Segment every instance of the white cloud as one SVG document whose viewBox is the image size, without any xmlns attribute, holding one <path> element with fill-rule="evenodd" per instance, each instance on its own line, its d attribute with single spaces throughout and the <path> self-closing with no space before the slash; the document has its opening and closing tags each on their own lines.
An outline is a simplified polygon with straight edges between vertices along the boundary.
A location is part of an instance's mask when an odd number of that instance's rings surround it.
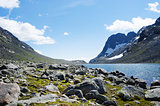
<svg viewBox="0 0 160 106">
<path fill-rule="evenodd" d="M 41 17 L 43 15 L 39 13 L 38 16 Z"/>
<path fill-rule="evenodd" d="M 112 25 L 107 25 L 105 24 L 106 29 L 112 32 L 118 32 L 125 33 L 129 31 L 137 31 L 144 26 L 147 26 L 153 24 L 155 21 L 155 19 L 149 18 L 142 19 L 141 17 L 136 17 L 138 18 L 132 18 L 131 22 L 129 21 L 118 20 L 114 21 Z"/>
<path fill-rule="evenodd" d="M 43 29 L 38 29 L 34 26 L 29 23 L 20 22 L 13 20 L 7 19 L 3 17 L 0 17 L 0 26 L 5 29 L 6 29 L 12 33 L 18 38 L 23 41 L 30 41 L 32 43 L 41 45 L 39 44 L 54 44 L 55 42 L 52 38 L 44 36 L 45 31 L 47 27 L 48 26 L 44 26 Z"/>
<path fill-rule="evenodd" d="M 160 9 L 157 9 L 157 8 L 159 5 L 159 3 L 157 2 L 153 3 L 148 3 L 148 9 L 146 9 L 154 12 L 159 13 L 160 13 Z"/>
<path fill-rule="evenodd" d="M 0 7 L 5 8 L 11 9 L 16 8 L 18 8 L 20 3 L 20 1 L 18 0 L 0 0 Z"/>
<path fill-rule="evenodd" d="M 71 35 L 67 32 L 64 32 L 64 35 Z"/>
<path fill-rule="evenodd" d="M 94 0 L 77 0 L 73 2 L 66 6 L 64 7 L 68 8 L 71 8 L 79 6 L 88 6 L 94 4 Z"/>
<path fill-rule="evenodd" d="M 35 50 L 37 53 L 42 54 L 42 52 L 38 50 Z"/>
</svg>

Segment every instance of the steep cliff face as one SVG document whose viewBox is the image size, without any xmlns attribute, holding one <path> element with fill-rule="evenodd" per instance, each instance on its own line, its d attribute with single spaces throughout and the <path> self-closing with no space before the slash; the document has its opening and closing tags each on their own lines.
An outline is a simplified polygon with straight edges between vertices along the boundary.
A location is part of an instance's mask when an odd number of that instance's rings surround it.
<svg viewBox="0 0 160 106">
<path fill-rule="evenodd" d="M 91 60 L 90 63 L 94 62 L 96 59 L 101 58 L 106 58 L 111 57 L 112 53 L 113 53 L 117 50 L 125 45 L 132 39 L 136 36 L 136 33 L 134 32 L 129 32 L 127 35 L 120 33 L 115 34 L 110 36 L 107 41 L 102 51 L 96 58 Z"/>
<path fill-rule="evenodd" d="M 158 18 L 155 23 L 155 24 L 144 27 L 139 30 L 136 37 L 134 38 L 129 42 L 125 45 L 117 49 L 108 56 L 107 57 L 103 56 L 96 58 L 93 62 L 93 59 L 91 63 L 159 63 L 160 61 L 160 18 Z"/>
</svg>

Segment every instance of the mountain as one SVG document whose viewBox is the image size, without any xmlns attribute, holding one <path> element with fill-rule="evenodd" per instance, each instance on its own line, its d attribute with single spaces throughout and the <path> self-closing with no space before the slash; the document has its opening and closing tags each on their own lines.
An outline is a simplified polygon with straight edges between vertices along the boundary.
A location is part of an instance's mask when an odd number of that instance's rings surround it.
<svg viewBox="0 0 160 106">
<path fill-rule="evenodd" d="M 137 36 L 134 38 L 129 42 L 125 45 L 114 51 L 110 56 L 111 57 L 100 57 L 95 59 L 92 63 L 160 63 L 160 19 L 159 17 L 153 25 L 150 25 L 142 28 L 137 32 Z"/>
<path fill-rule="evenodd" d="M 105 44 L 105 45 L 101 53 L 95 58 L 90 61 L 90 63 L 95 63 L 93 62 L 100 58 L 107 58 L 112 57 L 112 53 L 118 49 L 124 46 L 125 45 L 131 40 L 135 37 L 137 36 L 135 32 L 130 32 L 126 35 L 122 33 L 120 33 L 114 34 L 110 36 Z"/>
<path fill-rule="evenodd" d="M 25 61 L 39 62 L 56 63 L 70 63 L 69 61 L 58 59 L 53 59 L 42 55 L 38 53 L 31 47 L 25 43 L 19 40 L 14 35 L 8 31 L 0 27 L 0 59 L 7 60 Z"/>
</svg>

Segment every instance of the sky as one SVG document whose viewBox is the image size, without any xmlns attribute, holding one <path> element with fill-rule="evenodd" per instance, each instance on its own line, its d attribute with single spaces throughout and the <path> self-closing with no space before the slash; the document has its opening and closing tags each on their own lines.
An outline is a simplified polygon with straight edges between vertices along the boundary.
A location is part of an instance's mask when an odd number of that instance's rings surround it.
<svg viewBox="0 0 160 106">
<path fill-rule="evenodd" d="M 117 33 L 123 33 L 127 34 L 127 32 L 132 31 L 137 32 L 141 27 L 153 24 L 160 15 L 160 0 L 0 0 L 0 27 L 6 29 L 15 35 L 19 39 L 30 45 L 32 47 L 38 52 L 46 56 L 58 59 L 75 60 L 84 60 L 88 62 L 89 60 L 94 58 L 101 52 L 103 48 L 105 43 L 110 35 Z"/>
</svg>

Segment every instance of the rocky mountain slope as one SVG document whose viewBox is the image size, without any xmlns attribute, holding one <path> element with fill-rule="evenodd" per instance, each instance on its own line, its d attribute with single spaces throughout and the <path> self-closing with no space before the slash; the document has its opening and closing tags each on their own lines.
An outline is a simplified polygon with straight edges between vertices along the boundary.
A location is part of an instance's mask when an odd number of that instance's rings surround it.
<svg viewBox="0 0 160 106">
<path fill-rule="evenodd" d="M 30 46 L 23 42 L 19 40 L 14 35 L 8 31 L 0 27 L 0 59 L 7 60 L 15 60 L 24 61 L 41 62 L 58 63 L 69 63 L 68 61 L 57 59 L 53 59 L 42 55 L 37 53 L 38 52 L 35 52 L 33 48 L 30 47 Z"/>
<path fill-rule="evenodd" d="M 155 24 L 144 27 L 139 30 L 136 37 L 130 41 L 130 42 L 123 46 L 118 49 L 111 54 L 107 57 L 101 57 L 97 58 L 93 61 L 90 62 L 95 63 L 159 63 L 160 61 L 160 18 L 158 18 L 155 23 Z"/>
<path fill-rule="evenodd" d="M 108 39 L 101 53 L 95 58 L 90 61 L 90 63 L 95 63 L 93 62 L 100 58 L 104 58 L 102 57 L 106 58 L 113 57 L 112 53 L 113 55 L 113 51 L 114 52 L 125 45 L 132 39 L 135 37 L 136 37 L 136 33 L 134 32 L 130 32 L 126 35 L 122 33 L 119 33 L 111 35 Z"/>
</svg>

